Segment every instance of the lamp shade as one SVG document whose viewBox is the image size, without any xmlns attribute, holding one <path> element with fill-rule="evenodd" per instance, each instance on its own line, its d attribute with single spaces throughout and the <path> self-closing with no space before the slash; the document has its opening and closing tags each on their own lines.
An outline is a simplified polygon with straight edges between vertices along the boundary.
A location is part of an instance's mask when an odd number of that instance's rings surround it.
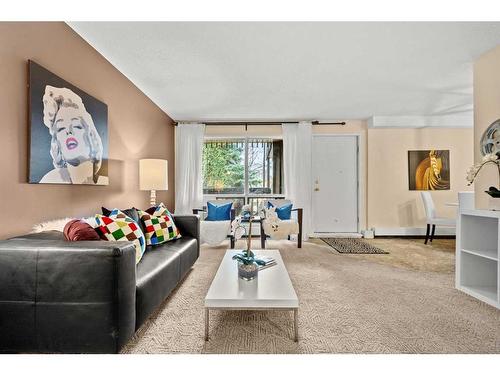
<svg viewBox="0 0 500 375">
<path fill-rule="evenodd" d="M 140 190 L 168 190 L 168 161 L 161 159 L 141 159 L 139 162 L 139 178 Z"/>
</svg>

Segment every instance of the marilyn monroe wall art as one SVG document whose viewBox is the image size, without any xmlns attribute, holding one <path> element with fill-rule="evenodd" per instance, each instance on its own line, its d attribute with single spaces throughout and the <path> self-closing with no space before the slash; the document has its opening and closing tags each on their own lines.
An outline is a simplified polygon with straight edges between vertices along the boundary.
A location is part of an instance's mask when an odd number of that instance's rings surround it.
<svg viewBox="0 0 500 375">
<path fill-rule="evenodd" d="M 30 72 L 30 127 L 31 133 L 29 183 L 65 184 L 108 185 L 108 148 L 107 105 L 101 102 L 30 60 L 29 64 Z"/>
</svg>

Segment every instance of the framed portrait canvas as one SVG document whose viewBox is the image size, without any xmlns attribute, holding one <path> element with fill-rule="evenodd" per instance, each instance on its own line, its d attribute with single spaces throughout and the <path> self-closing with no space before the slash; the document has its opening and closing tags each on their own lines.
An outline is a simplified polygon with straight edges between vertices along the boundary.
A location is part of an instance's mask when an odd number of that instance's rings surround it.
<svg viewBox="0 0 500 375">
<path fill-rule="evenodd" d="M 29 102 L 30 140 L 29 183 L 62 184 L 108 185 L 108 118 L 107 105 L 81 90 L 34 62 L 29 60 Z"/>
<path fill-rule="evenodd" d="M 409 188 L 411 190 L 450 190 L 450 161 L 449 150 L 420 150 L 416 151 L 408 151 L 408 160 Z"/>
</svg>

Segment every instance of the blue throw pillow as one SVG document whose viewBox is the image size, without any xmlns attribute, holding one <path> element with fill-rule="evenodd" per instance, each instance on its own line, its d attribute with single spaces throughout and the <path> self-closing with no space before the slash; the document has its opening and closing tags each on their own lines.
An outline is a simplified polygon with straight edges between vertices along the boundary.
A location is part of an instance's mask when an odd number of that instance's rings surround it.
<svg viewBox="0 0 500 375">
<path fill-rule="evenodd" d="M 291 213 L 293 204 L 291 203 L 278 207 L 276 207 L 276 211 L 277 215 L 280 220 L 290 220 L 291 218 Z M 268 209 L 275 206 L 270 202 L 268 202 L 267 207 L 268 205 Z"/>
<path fill-rule="evenodd" d="M 231 218 L 231 214 L 232 202 L 225 203 L 220 205 L 216 205 L 210 202 L 207 203 L 208 212 L 207 216 L 205 220 L 210 221 L 221 221 L 230 220 Z"/>
</svg>

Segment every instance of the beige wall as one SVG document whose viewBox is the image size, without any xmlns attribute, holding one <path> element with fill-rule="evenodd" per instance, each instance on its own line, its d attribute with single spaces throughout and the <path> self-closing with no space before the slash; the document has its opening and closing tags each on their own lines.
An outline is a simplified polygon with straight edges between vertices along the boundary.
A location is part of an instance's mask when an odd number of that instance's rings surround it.
<svg viewBox="0 0 500 375">
<path fill-rule="evenodd" d="M 455 208 L 445 206 L 445 202 L 457 202 L 457 192 L 471 190 L 466 184 L 465 171 L 473 162 L 473 129 L 422 128 L 418 129 L 369 129 L 368 130 L 368 227 L 387 228 L 425 227 L 425 215 L 419 192 L 408 190 L 408 165 L 407 154 L 408 150 L 431 149 L 445 149 L 450 150 L 450 167 L 451 189 L 447 191 L 434 191 L 432 195 L 439 215 L 446 217 L 455 217 Z"/>
<path fill-rule="evenodd" d="M 494 49 L 481 56 L 474 64 L 474 154 L 475 162 L 479 162 L 482 156 L 479 148 L 480 139 L 484 131 L 491 123 L 500 118 L 500 45 Z M 494 166 L 488 164 L 481 172 L 475 182 L 475 192 L 476 208 L 483 209 L 488 208 L 488 195 L 483 192 L 491 186 L 499 187 L 498 173 Z"/>
<path fill-rule="evenodd" d="M 158 198 L 173 208 L 174 201 L 174 128 L 169 117 L 154 104 L 123 75 L 65 24 L 59 23 L 0 23 L 0 127 L 1 131 L 0 146 L 3 156 L 0 160 L 2 179 L 0 186 L 0 209 L 3 215 L 0 231 L 0 239 L 26 232 L 37 222 L 69 216 L 79 216 L 90 215 L 99 211 L 102 205 L 110 207 L 147 206 L 149 192 L 138 191 L 138 159 L 145 157 L 162 158 L 169 160 L 169 192 L 158 192 Z M 82 186 L 27 184 L 29 146 L 28 135 L 27 81 L 28 77 L 27 62 L 29 58 L 108 105 L 109 157 L 109 186 Z"/>
</svg>

